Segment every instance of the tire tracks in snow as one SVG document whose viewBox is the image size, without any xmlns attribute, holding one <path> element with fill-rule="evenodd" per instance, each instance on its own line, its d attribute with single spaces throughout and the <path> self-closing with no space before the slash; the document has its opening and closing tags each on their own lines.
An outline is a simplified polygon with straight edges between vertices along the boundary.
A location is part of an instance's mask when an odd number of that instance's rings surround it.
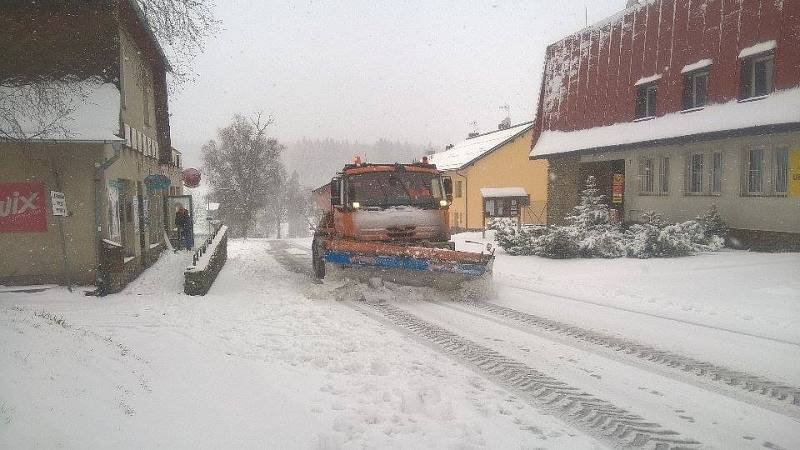
<svg viewBox="0 0 800 450">
<path fill-rule="evenodd" d="M 800 411 L 800 388 L 783 383 L 772 381 L 760 376 L 750 374 L 676 353 L 655 348 L 626 338 L 614 336 L 487 302 L 479 301 L 465 301 L 439 304 L 469 313 L 466 308 L 482 311 L 502 319 L 507 322 L 513 322 L 521 325 L 525 328 L 533 328 L 615 351 L 629 358 L 636 358 L 663 366 L 673 371 L 679 371 L 684 374 L 691 374 L 704 379 L 734 387 L 746 392 L 775 400 L 793 409 L 789 415 L 796 417 Z M 779 413 L 786 414 L 786 412 L 778 410 Z"/>
<path fill-rule="evenodd" d="M 702 448 L 701 443 L 628 411 L 538 371 L 527 365 L 480 344 L 420 318 L 409 312 L 386 303 L 362 301 L 344 301 L 344 303 L 365 314 L 375 316 L 434 346 L 441 352 L 469 365 L 507 389 L 517 392 L 537 407 L 559 418 L 592 436 L 616 446 L 650 448 L 658 450 Z"/>
<path fill-rule="evenodd" d="M 800 343 L 783 339 L 755 334 L 723 327 L 716 326 L 694 321 L 681 319 L 634 309 L 611 305 L 600 302 L 548 291 L 543 289 L 519 286 L 505 282 L 493 281 L 497 284 L 512 289 L 529 292 L 542 295 L 596 306 L 655 318 L 699 327 L 716 330 L 749 337 L 800 347 Z"/>
</svg>

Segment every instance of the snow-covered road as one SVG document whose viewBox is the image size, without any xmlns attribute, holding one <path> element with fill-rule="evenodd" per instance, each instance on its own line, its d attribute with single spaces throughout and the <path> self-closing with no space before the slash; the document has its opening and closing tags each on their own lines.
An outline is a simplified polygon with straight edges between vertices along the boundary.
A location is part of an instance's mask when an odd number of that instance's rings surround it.
<svg viewBox="0 0 800 450">
<path fill-rule="evenodd" d="M 486 299 L 467 301 L 430 289 L 349 282 L 340 273 L 317 285 L 310 281 L 308 240 L 230 242 L 229 261 L 207 297 L 182 296 L 180 278 L 187 255 L 166 255 L 121 294 L 98 299 L 54 289 L 39 293 L 0 293 L 0 448 L 54 447 L 195 448 L 243 447 L 322 448 L 386 447 L 395 448 L 593 448 L 622 446 L 724 448 L 800 448 L 800 375 L 796 361 L 800 361 L 800 284 L 792 273 L 800 263 L 799 254 L 769 255 L 729 252 L 677 260 L 559 261 L 497 255 L 493 288 Z M 462 241 L 480 239 L 480 235 L 460 235 Z"/>
</svg>

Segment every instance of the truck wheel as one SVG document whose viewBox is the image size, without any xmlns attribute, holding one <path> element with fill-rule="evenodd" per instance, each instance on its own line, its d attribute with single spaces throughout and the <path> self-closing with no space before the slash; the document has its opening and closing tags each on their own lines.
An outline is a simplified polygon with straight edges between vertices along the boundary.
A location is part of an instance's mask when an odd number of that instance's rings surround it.
<svg viewBox="0 0 800 450">
<path fill-rule="evenodd" d="M 325 264 L 324 245 L 324 241 L 321 239 L 315 237 L 312 244 L 312 262 L 313 274 L 315 278 L 321 280 L 325 278 L 326 272 Z"/>
</svg>

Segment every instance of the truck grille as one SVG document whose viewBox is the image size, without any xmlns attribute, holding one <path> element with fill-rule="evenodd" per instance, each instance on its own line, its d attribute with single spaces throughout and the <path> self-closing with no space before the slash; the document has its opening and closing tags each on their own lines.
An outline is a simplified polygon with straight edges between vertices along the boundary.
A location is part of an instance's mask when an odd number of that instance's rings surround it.
<svg viewBox="0 0 800 450">
<path fill-rule="evenodd" d="M 411 239 L 415 237 L 416 231 L 416 226 L 406 226 L 404 227 L 389 227 L 386 229 L 388 237 L 393 240 L 400 240 Z"/>
</svg>

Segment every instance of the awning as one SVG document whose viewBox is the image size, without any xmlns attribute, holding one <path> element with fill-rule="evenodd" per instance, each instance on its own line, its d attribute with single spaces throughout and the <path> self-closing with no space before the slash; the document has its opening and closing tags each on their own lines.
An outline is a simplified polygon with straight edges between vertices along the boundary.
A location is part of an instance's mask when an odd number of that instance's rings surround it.
<svg viewBox="0 0 800 450">
<path fill-rule="evenodd" d="M 481 188 L 480 191 L 483 198 L 493 198 L 516 197 L 527 197 L 528 195 L 523 187 L 505 187 L 503 188 Z"/>
</svg>

